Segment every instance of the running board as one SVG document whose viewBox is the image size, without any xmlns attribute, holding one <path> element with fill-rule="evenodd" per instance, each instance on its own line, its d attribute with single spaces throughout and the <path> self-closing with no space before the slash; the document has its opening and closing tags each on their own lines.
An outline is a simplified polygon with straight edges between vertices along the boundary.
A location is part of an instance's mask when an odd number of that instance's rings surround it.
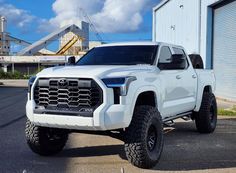
<svg viewBox="0 0 236 173">
<path fill-rule="evenodd" d="M 175 116 L 168 117 L 164 119 L 163 118 L 163 122 L 169 124 L 166 122 L 172 121 L 179 118 L 184 118 L 182 119 L 187 120 L 186 116 L 187 117 L 190 117 L 192 113 L 193 112 L 184 112 L 186 113 L 179 114 Z"/>
<path fill-rule="evenodd" d="M 190 115 L 186 116 L 183 116 L 182 119 L 186 121 L 188 121 L 192 120 Z"/>
<path fill-rule="evenodd" d="M 173 120 L 168 121 L 164 122 L 164 125 L 168 127 L 171 127 L 175 125 L 173 124 L 175 124 Z"/>
</svg>

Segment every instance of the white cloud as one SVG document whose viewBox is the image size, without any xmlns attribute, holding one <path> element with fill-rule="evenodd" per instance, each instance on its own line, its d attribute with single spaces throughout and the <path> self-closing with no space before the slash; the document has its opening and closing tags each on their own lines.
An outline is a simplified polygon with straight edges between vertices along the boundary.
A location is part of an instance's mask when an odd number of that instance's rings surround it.
<svg viewBox="0 0 236 173">
<path fill-rule="evenodd" d="M 82 8 L 87 13 L 98 30 L 98 31 L 108 33 L 114 33 L 129 32 L 139 30 L 143 21 L 143 14 L 147 8 L 151 8 L 154 4 L 157 4 L 158 0 L 56 0 L 52 5 L 52 9 L 56 16 L 48 20 L 33 15 L 28 11 L 20 9 L 10 4 L 6 4 L 4 0 L 0 0 L 0 15 L 6 16 L 9 25 L 18 27 L 21 31 L 25 32 L 29 31 L 32 25 L 37 28 L 39 32 L 50 32 L 58 28 L 68 24 L 77 23 L 82 20 L 86 21 L 84 16 L 80 9 Z"/>
<path fill-rule="evenodd" d="M 30 24 L 32 24 L 30 23 L 36 19 L 36 17 L 32 15 L 27 11 L 20 9 L 19 9 L 14 6 L 10 4 L 6 4 L 2 1 L 0 1 L 0 15 L 1 15 L 5 16 L 10 24 L 22 29 L 22 30 L 26 30 L 27 27 L 26 26 Z"/>
<path fill-rule="evenodd" d="M 150 7 L 150 3 L 153 3 L 153 0 L 91 0 L 87 1 L 83 0 L 56 0 L 53 4 L 53 10 L 56 16 L 48 21 L 54 27 L 62 26 L 68 24 L 76 23 L 81 20 L 85 20 L 83 15 L 80 10 L 81 7 L 86 11 L 95 25 L 99 31 L 108 33 L 125 32 L 135 31 L 139 29 L 143 19 L 142 15 L 146 8 Z"/>
<path fill-rule="evenodd" d="M 55 27 L 67 25 L 67 24 L 78 23 L 78 21 L 83 20 L 84 18 L 83 14 L 81 12 L 80 8 L 83 8 L 88 14 L 90 16 L 100 11 L 103 6 L 104 2 L 104 0 L 91 0 L 87 1 L 81 0 L 57 0 L 53 3 L 52 7 L 53 11 L 54 11 L 56 16 L 55 17 L 50 19 L 49 22 L 49 23 Z"/>
<path fill-rule="evenodd" d="M 7 25 L 12 27 L 16 27 L 21 31 L 19 32 L 25 33 L 32 32 L 32 27 L 37 30 L 35 31 L 42 32 L 49 32 L 53 31 L 54 28 L 55 30 L 56 25 L 51 24 L 48 20 L 35 16 L 28 11 L 26 10 L 20 9 L 11 4 L 6 3 L 4 0 L 0 0 L 0 16 L 5 16 L 7 20 Z"/>
</svg>

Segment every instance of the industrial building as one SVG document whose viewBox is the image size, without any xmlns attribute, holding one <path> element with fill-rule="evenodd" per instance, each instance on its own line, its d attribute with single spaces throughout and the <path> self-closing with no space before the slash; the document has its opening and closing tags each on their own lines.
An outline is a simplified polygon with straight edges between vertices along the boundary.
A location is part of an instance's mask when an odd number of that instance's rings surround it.
<svg viewBox="0 0 236 173">
<path fill-rule="evenodd" d="M 76 35 L 72 32 L 67 33 L 60 38 L 60 43 L 59 47 L 61 48 L 68 44 L 68 42 L 72 40 L 73 45 L 64 53 L 71 55 L 75 55 L 79 54 L 79 52 L 90 49 L 89 48 L 89 24 L 83 21 L 82 22 L 78 22 L 77 26 L 81 28 L 84 33 L 83 37 Z"/>
<path fill-rule="evenodd" d="M 216 77 L 216 95 L 219 97 L 230 100 L 236 100 L 236 33 L 236 0 L 162 0 L 153 10 L 153 41 L 167 42 L 184 46 L 189 54 L 193 53 L 197 53 L 201 55 L 203 59 L 205 67 L 208 69 L 214 69 Z"/>
<path fill-rule="evenodd" d="M 42 38 L 31 45 L 25 48 L 18 53 L 19 56 L 28 56 L 37 55 L 37 54 L 40 50 L 45 49 L 45 47 L 52 43 L 56 40 L 60 40 L 61 39 L 66 38 L 65 42 L 60 41 L 60 49 L 52 55 L 65 55 L 66 52 L 75 44 L 79 41 L 80 41 L 81 49 L 80 51 L 88 50 L 89 46 L 89 27 L 88 23 L 81 21 L 81 25 L 80 27 L 76 25 L 73 24 L 62 27 L 55 31 Z M 67 38 L 67 37 L 69 33 L 69 38 Z"/>
<path fill-rule="evenodd" d="M 7 32 L 7 21 L 5 17 L 4 16 L 0 16 L 0 55 L 5 56 L 6 56 L 10 55 L 11 47 L 11 45 L 12 43 L 20 45 L 24 47 L 27 47 L 31 45 L 32 44 L 28 42 L 18 38 L 14 37 Z M 37 52 L 37 54 L 46 54 L 55 53 L 52 51 L 50 51 L 44 48 Z"/>
<path fill-rule="evenodd" d="M 7 32 L 7 21 L 4 16 L 0 16 L 0 68 L 5 72 L 13 72 L 18 71 L 22 73 L 27 75 L 32 74 L 43 68 L 52 66 L 65 64 L 69 56 L 76 56 L 77 59 L 83 55 L 91 48 L 92 48 L 103 43 L 101 41 L 89 42 L 89 28 L 90 24 L 83 21 L 79 21 L 75 24 L 64 26 L 49 34 L 34 43 L 30 43 L 24 40 L 14 37 Z M 59 40 L 58 50 L 56 52 L 46 49 L 47 46 L 56 41 L 54 40 Z M 15 43 L 24 47 L 24 48 L 18 52 L 12 55 L 11 48 L 11 44 Z"/>
<path fill-rule="evenodd" d="M 35 73 L 43 68 L 45 68 L 57 65 L 65 65 L 69 56 L 0 56 L 0 65 L 2 65 L 2 70 L 5 72 L 12 72 L 17 71 L 22 73 L 23 74 L 28 75 L 35 74 Z M 75 57 L 78 59 L 79 57 L 80 56 Z"/>
</svg>

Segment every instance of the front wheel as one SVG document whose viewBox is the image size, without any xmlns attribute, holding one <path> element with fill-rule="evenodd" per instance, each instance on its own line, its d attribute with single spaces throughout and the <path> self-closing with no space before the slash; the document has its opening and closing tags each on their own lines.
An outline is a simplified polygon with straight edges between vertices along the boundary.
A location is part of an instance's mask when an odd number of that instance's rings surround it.
<svg viewBox="0 0 236 173">
<path fill-rule="evenodd" d="M 27 119 L 26 125 L 26 129 L 25 129 L 27 144 L 28 144 L 32 151 L 40 155 L 47 156 L 56 154 L 62 150 L 66 143 L 68 138 L 68 134 L 65 130 L 61 129 L 57 129 L 44 127 L 37 126 L 28 120 Z"/>
<path fill-rule="evenodd" d="M 195 122 L 197 129 L 200 133 L 210 133 L 214 132 L 215 129 L 217 124 L 217 106 L 216 99 L 213 93 L 204 92 L 203 94 L 201 106 L 199 112 L 195 112 L 194 114 Z"/>
<path fill-rule="evenodd" d="M 153 107 L 149 106 L 137 106 L 134 112 L 133 118 L 130 125 L 127 129 L 125 137 L 125 150 L 128 161 L 134 165 L 141 168 L 150 168 L 156 165 L 160 158 L 162 152 L 163 146 L 163 125 L 161 116 L 157 109 Z"/>
</svg>

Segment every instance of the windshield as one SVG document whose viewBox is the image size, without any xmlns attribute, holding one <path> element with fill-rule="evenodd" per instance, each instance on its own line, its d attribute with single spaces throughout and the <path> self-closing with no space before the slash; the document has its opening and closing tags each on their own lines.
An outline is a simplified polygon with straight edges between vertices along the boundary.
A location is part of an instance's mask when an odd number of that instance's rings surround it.
<svg viewBox="0 0 236 173">
<path fill-rule="evenodd" d="M 154 63 L 157 47 L 158 46 L 110 46 L 106 47 L 101 47 L 95 48 L 90 51 L 80 59 L 77 63 L 77 65 L 131 65 L 144 64 L 148 64 L 152 65 Z"/>
</svg>

